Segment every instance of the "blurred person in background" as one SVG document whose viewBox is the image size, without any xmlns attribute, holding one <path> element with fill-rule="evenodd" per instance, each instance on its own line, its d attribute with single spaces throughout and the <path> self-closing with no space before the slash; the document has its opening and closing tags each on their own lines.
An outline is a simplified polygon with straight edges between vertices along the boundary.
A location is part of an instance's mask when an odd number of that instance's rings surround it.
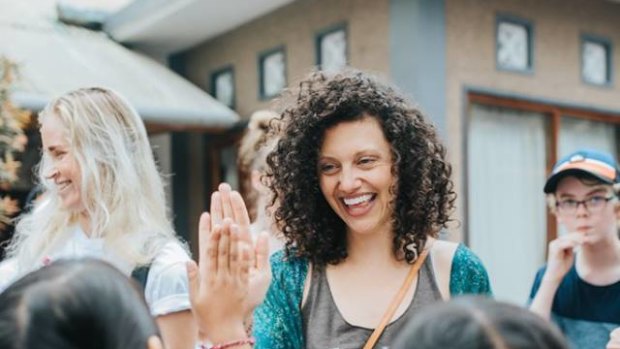
<svg viewBox="0 0 620 349">
<path fill-rule="evenodd" d="M 265 182 L 265 172 L 267 167 L 266 160 L 267 155 L 272 151 L 277 140 L 275 127 L 277 123 L 278 114 L 268 110 L 261 110 L 252 114 L 248 123 L 247 130 L 240 143 L 238 163 L 240 169 L 244 175 L 243 190 L 245 194 L 245 201 L 250 215 L 253 219 L 250 229 L 254 238 L 261 232 L 266 231 L 270 233 L 270 252 L 273 253 L 281 249 L 283 245 L 281 234 L 279 234 L 272 215 L 275 208 L 271 202 L 272 194 Z"/>
</svg>

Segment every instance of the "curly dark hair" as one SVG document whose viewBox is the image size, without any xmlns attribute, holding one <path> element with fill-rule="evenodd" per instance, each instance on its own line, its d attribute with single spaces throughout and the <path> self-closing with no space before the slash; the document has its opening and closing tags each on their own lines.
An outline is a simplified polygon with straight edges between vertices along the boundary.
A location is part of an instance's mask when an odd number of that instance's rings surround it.
<svg viewBox="0 0 620 349">
<path fill-rule="evenodd" d="M 392 227 L 394 232 L 393 249 L 396 258 L 412 263 L 422 250 L 429 235 L 435 237 L 440 229 L 449 222 L 456 197 L 450 177 L 452 168 L 445 159 L 445 147 L 439 142 L 434 126 L 427 122 L 421 111 L 415 108 L 393 88 L 360 71 L 349 70 L 333 75 L 316 71 L 300 83 L 298 89 L 289 93 L 295 101 L 280 116 L 283 128 L 277 148 L 267 157 L 269 185 L 279 206 L 275 213 L 276 221 L 286 239 L 286 255 L 308 258 L 312 264 L 318 267 L 339 263 L 347 257 L 346 226 L 329 205 L 322 193 L 319 185 L 318 164 L 319 153 L 326 130 L 342 122 L 372 117 L 379 121 L 385 137 L 390 145 L 393 159 L 392 172 L 398 179 L 394 192 Z M 409 246 L 413 246 L 416 251 L 411 251 Z"/>
</svg>

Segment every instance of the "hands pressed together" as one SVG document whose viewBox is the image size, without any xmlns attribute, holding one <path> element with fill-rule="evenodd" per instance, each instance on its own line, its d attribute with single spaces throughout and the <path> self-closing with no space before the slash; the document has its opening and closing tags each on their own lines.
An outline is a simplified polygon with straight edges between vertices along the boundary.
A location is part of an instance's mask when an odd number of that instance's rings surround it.
<svg viewBox="0 0 620 349">
<path fill-rule="evenodd" d="M 193 261 L 188 263 L 189 292 L 192 309 L 202 336 L 214 343 L 228 343 L 249 337 L 243 324 L 250 320 L 254 308 L 262 302 L 271 280 L 271 272 L 269 262 L 268 234 L 263 231 L 254 244 L 250 231 L 250 220 L 243 199 L 239 193 L 231 190 L 227 184 L 221 184 L 211 198 L 211 213 L 203 213 L 200 218 L 199 227 L 199 262 L 197 266 Z"/>
</svg>

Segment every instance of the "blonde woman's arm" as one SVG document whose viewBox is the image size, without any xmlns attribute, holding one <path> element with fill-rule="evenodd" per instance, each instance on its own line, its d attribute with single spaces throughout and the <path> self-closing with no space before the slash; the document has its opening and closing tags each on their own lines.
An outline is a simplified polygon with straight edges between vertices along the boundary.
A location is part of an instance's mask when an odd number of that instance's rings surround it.
<svg viewBox="0 0 620 349">
<path fill-rule="evenodd" d="M 193 349 L 197 340 L 197 327 L 191 311 L 191 306 L 189 296 L 189 286 L 187 277 L 186 264 L 190 259 L 184 248 L 178 242 L 170 242 L 162 248 L 153 262 L 148 274 L 145 290 L 145 296 L 151 310 L 151 314 L 155 317 L 161 332 L 164 343 L 166 349 Z"/>
<path fill-rule="evenodd" d="M 161 333 L 165 349 L 194 349 L 197 341 L 197 327 L 193 316 L 191 310 L 187 310 L 156 317 L 156 321 Z"/>
</svg>

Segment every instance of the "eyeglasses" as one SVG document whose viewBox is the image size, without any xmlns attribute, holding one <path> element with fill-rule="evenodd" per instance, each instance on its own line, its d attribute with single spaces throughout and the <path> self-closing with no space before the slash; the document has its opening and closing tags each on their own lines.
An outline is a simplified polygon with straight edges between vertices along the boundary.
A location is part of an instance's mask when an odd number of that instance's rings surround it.
<svg viewBox="0 0 620 349">
<path fill-rule="evenodd" d="M 559 201 L 556 204 L 557 209 L 563 213 L 568 214 L 574 214 L 577 210 L 580 204 L 583 204 L 586 210 L 591 213 L 595 213 L 601 211 L 609 201 L 615 198 L 615 196 L 611 196 L 607 197 L 603 196 L 593 196 L 583 200 L 579 200 L 567 199 Z"/>
</svg>

